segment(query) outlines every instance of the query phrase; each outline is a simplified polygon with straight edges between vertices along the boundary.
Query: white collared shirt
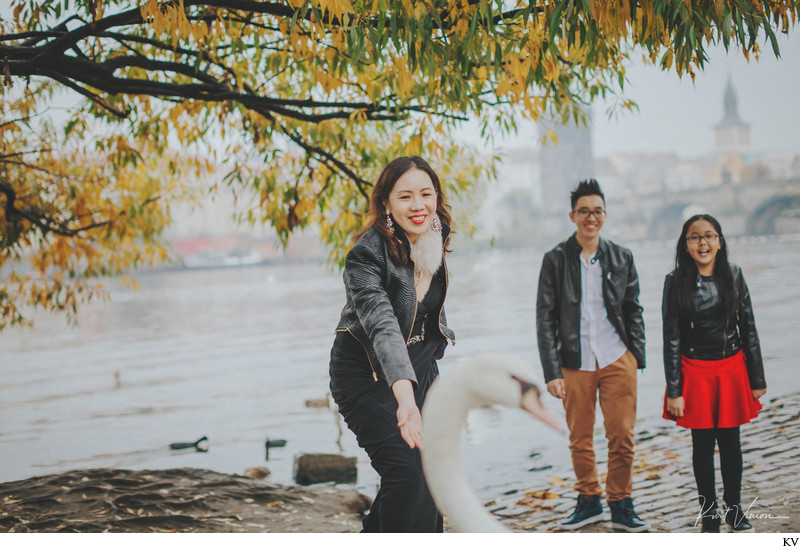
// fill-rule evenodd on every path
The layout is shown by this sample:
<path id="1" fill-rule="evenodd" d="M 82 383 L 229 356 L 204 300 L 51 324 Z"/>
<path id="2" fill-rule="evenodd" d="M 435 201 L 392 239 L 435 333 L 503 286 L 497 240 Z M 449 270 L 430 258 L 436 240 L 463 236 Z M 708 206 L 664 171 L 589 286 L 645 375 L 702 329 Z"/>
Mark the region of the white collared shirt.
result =
<path id="1" fill-rule="evenodd" d="M 628 349 L 609 320 L 603 298 L 603 274 L 596 252 L 587 260 L 580 254 L 581 272 L 581 313 L 580 328 L 581 350 L 581 363 L 580 370 L 591 371 L 605 367 L 619 359 Z"/>

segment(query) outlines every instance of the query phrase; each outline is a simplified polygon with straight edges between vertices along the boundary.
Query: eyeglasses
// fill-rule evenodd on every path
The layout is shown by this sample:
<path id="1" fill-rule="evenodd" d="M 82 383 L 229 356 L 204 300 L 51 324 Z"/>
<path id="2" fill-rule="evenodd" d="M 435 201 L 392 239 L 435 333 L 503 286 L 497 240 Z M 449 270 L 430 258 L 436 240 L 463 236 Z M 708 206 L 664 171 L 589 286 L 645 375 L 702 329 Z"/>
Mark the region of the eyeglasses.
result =
<path id="1" fill-rule="evenodd" d="M 581 218 L 587 218 L 591 215 L 595 215 L 595 218 L 599 219 L 605 216 L 606 210 L 601 208 L 593 209 L 593 210 L 586 208 L 582 208 L 572 211 L 576 214 Z"/>
<path id="2" fill-rule="evenodd" d="M 686 241 L 687 241 L 693 244 L 698 244 L 703 239 L 708 243 L 712 243 L 716 242 L 719 237 L 719 235 L 715 233 L 707 233 L 702 235 L 694 234 L 690 235 L 686 237 Z"/>

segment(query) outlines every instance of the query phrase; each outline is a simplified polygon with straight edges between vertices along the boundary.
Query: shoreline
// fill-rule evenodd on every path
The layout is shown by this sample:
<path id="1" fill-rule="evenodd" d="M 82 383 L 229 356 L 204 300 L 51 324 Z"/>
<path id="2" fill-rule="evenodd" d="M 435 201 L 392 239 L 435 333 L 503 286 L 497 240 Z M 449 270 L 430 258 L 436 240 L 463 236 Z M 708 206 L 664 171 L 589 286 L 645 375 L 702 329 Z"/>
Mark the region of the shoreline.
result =
<path id="1" fill-rule="evenodd" d="M 81 469 L 0 484 L 0 532 L 269 532 L 288 533 L 311 532 L 359 532 L 362 516 L 371 500 L 350 486 L 327 484 L 309 486 L 279 485 L 238 475 L 200 469 L 180 468 L 159 470 Z M 752 423 L 743 426 L 741 436 L 744 466 L 741 499 L 757 532 L 800 532 L 800 474 L 796 467 L 800 457 L 800 392 L 770 400 Z M 651 533 L 696 532 L 696 492 L 691 464 L 691 438 L 688 430 L 673 426 L 637 431 L 633 497 L 638 515 L 651 524 Z M 505 526 L 517 532 L 559 532 L 557 522 L 575 506 L 572 471 L 555 473 L 547 486 L 513 490 L 484 504 Z M 603 485 L 606 466 L 605 440 L 602 434 L 595 435 L 599 474 Z M 606 521 L 579 529 L 585 533 L 611 532 L 610 515 L 605 507 Z M 717 473 L 718 492 L 721 496 L 721 480 Z"/>

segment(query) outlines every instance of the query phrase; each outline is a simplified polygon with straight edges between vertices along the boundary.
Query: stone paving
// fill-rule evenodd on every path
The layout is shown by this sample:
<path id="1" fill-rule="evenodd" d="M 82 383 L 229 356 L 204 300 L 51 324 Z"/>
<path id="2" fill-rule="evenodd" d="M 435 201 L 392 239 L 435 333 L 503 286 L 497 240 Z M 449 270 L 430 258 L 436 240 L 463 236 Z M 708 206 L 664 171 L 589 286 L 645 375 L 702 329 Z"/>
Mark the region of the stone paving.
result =
<path id="1" fill-rule="evenodd" d="M 741 428 L 744 469 L 742 487 L 742 506 L 749 509 L 748 517 L 757 532 L 800 532 L 800 394 L 773 399 L 767 403 L 757 419 Z M 633 494 L 637 514 L 651 525 L 650 532 L 697 532 L 696 517 L 697 511 L 696 490 L 691 463 L 691 431 L 675 426 L 636 433 Z M 574 476 L 570 469 L 552 477 L 548 487 L 534 488 L 510 492 L 486 504 L 502 523 L 515 531 L 558 532 L 559 522 L 575 505 Z M 605 482 L 607 450 L 604 434 L 595 434 L 595 445 L 602 486 Z M 582 528 L 579 532 L 611 532 L 609 508 L 604 504 L 606 521 Z M 715 458 L 717 493 L 721 501 L 722 486 L 718 453 Z"/>

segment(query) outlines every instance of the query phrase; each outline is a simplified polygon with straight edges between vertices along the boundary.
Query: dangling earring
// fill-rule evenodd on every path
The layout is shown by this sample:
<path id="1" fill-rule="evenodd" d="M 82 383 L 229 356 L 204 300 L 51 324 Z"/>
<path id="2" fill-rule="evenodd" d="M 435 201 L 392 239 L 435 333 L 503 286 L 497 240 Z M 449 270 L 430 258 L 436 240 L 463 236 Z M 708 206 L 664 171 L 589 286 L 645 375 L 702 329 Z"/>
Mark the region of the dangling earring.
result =
<path id="1" fill-rule="evenodd" d="M 440 233 L 442 230 L 442 225 L 438 215 L 435 214 L 432 220 L 431 225 L 431 229 L 433 232 Z"/>
<path id="2" fill-rule="evenodd" d="M 388 228 L 390 232 L 394 234 L 395 230 L 394 231 L 394 226 L 391 217 L 391 215 L 387 213 L 386 218 L 386 227 Z"/>

